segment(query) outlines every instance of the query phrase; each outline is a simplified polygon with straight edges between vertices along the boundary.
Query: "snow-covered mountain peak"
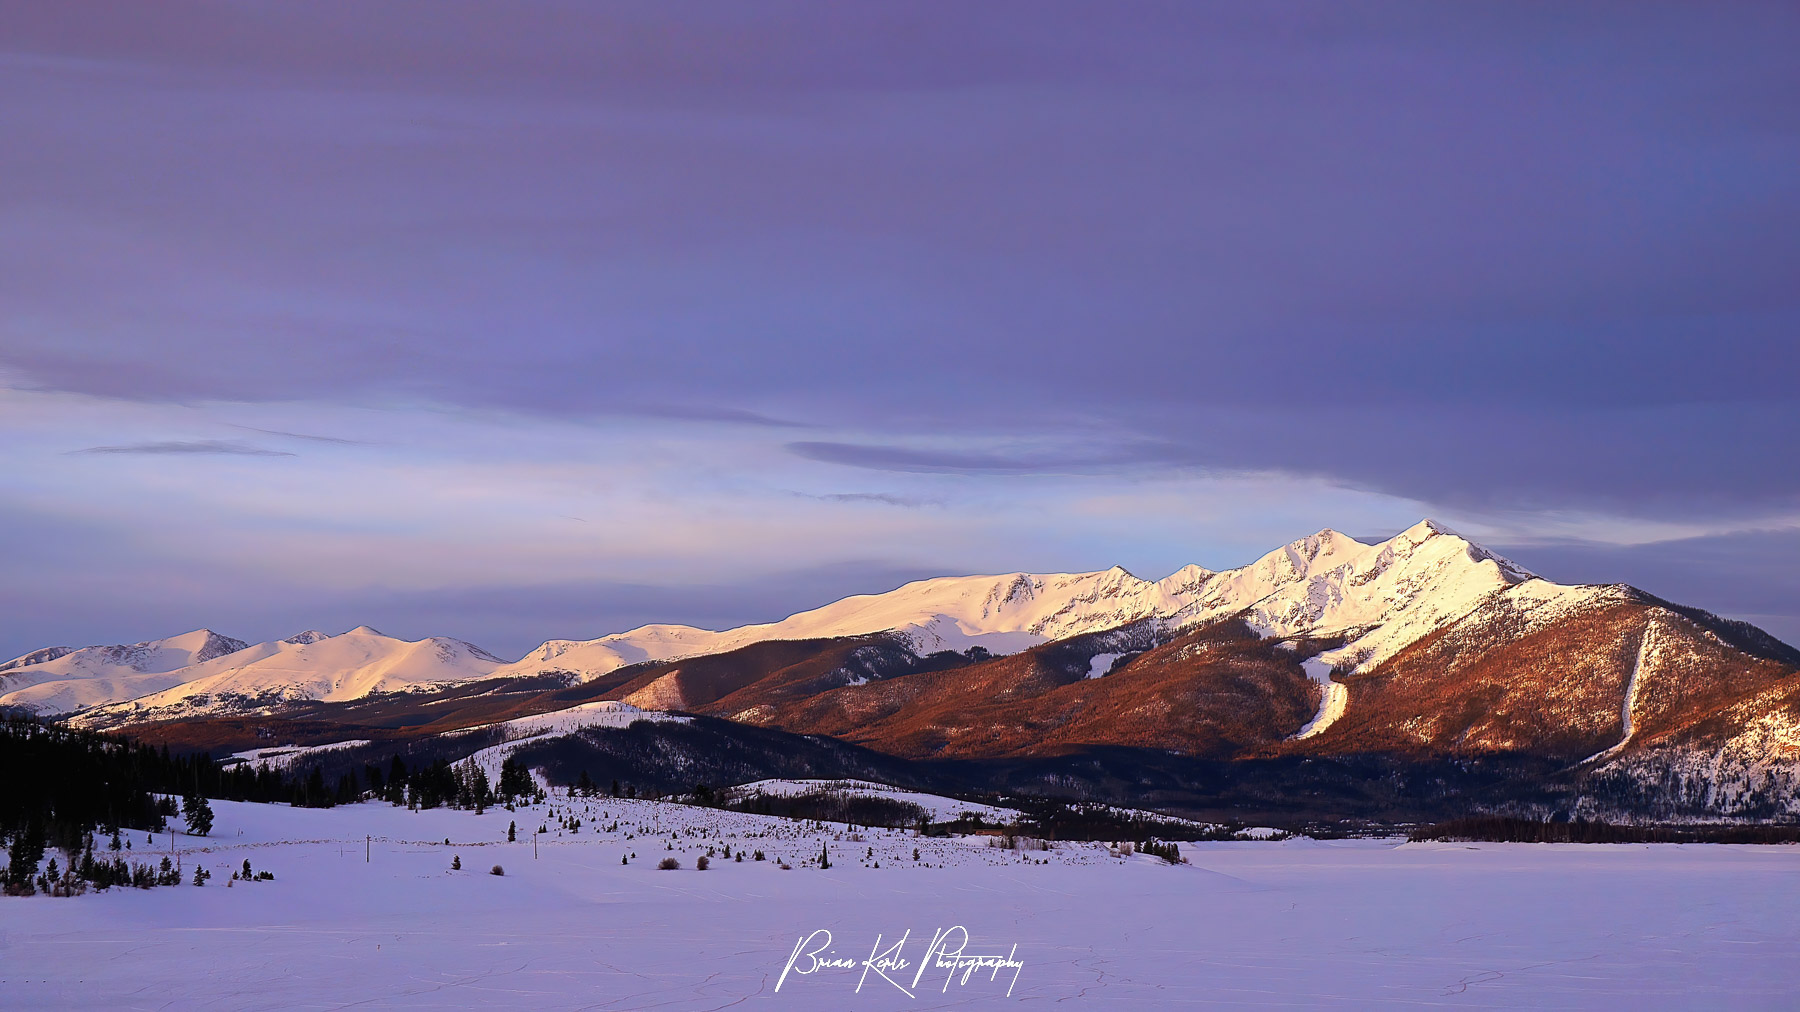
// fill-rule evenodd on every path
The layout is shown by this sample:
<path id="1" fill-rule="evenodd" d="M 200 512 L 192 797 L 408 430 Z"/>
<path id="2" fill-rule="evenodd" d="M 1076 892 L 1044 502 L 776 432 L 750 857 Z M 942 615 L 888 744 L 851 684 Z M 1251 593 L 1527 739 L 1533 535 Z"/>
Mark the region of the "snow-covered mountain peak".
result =
<path id="1" fill-rule="evenodd" d="M 565 672 L 589 679 L 629 664 L 724 652 L 758 642 L 890 634 L 922 654 L 979 647 L 995 653 L 1015 652 L 1038 643 L 1147 621 L 1173 632 L 1223 618 L 1240 617 L 1265 636 L 1337 638 L 1346 643 L 1325 660 L 1355 665 L 1374 664 L 1402 646 L 1467 613 L 1490 595 L 1540 582 L 1529 572 L 1428 518 L 1378 544 L 1365 544 L 1329 528 L 1290 542 L 1239 568 L 1217 571 L 1190 564 L 1158 581 L 1142 580 L 1119 565 L 1098 572 L 961 576 L 919 580 L 884 593 L 853 596 L 773 622 L 716 631 L 664 623 L 588 640 L 550 640 L 513 664 L 459 640 L 437 637 L 416 641 L 396 640 L 364 624 L 332 637 L 316 630 L 253 647 L 202 630 L 150 644 L 68 651 L 58 648 L 35 652 L 33 663 L 1 669 L 0 689 L 27 684 L 7 677 L 22 671 L 40 672 L 38 680 L 90 676 L 83 657 L 140 673 L 157 669 L 170 675 L 152 683 L 129 679 L 98 682 L 60 699 L 86 706 L 132 699 L 131 710 L 208 704 L 188 700 L 288 698 L 339 700 L 385 691 L 480 677 Z M 159 669 L 146 660 L 148 648 L 169 652 Z"/>
<path id="2" fill-rule="evenodd" d="M 1379 662 L 1410 642 L 1466 614 L 1491 595 L 1537 578 L 1532 573 L 1451 531 L 1446 525 L 1427 519 L 1378 544 L 1368 546 L 1339 535 L 1327 540 L 1301 571 L 1299 561 L 1309 553 L 1288 545 L 1292 567 L 1284 570 L 1274 553 L 1250 567 L 1253 583 L 1265 579 L 1270 592 L 1253 602 L 1246 614 L 1252 625 L 1267 634 L 1280 636 L 1350 634 L 1350 643 L 1324 657 L 1331 662 L 1365 667 Z M 1183 617 L 1189 625 L 1219 615 L 1225 602 L 1207 601 Z"/>
<path id="3" fill-rule="evenodd" d="M 234 652 L 248 646 L 245 642 L 221 635 L 209 629 L 199 629 L 163 639 L 126 644 L 92 646 L 78 649 L 55 647 L 34 651 L 0 666 L 0 671 L 14 671 L 10 685 L 18 687 L 28 675 L 70 677 L 115 670 L 142 673 L 162 673 Z"/>
<path id="4" fill-rule="evenodd" d="M 1163 593 L 1173 596 L 1178 596 L 1194 592 L 1199 586 L 1216 575 L 1213 571 L 1194 564 L 1188 564 L 1167 577 L 1159 581 L 1157 585 Z"/>
<path id="5" fill-rule="evenodd" d="M 839 637 L 889 632 L 900 636 L 921 653 L 981 646 L 993 652 L 1010 652 L 1049 640 L 1155 619 L 1177 629 L 1240 613 L 1269 635 L 1338 632 L 1382 625 L 1403 612 L 1427 616 L 1429 624 L 1463 612 L 1484 595 L 1533 575 L 1428 519 L 1379 544 L 1369 546 L 1329 527 L 1285 545 L 1240 568 L 1216 572 L 1191 564 L 1156 582 L 1142 580 L 1118 565 L 1100 572 L 946 577 L 917 581 L 883 594 L 854 596 L 780 621 L 716 632 L 684 626 L 652 625 L 587 641 L 551 640 L 497 675 L 559 670 L 591 678 L 626 664 L 732 650 L 761 640 Z"/>
<path id="6" fill-rule="evenodd" d="M 41 712 L 56 713 L 162 689 L 179 683 L 185 670 L 246 649 L 247 643 L 200 628 L 181 635 L 139 643 L 94 646 L 77 649 L 59 647 L 33 651 L 0 669 L 0 704 Z"/>
<path id="7" fill-rule="evenodd" d="M 43 664 L 75 652 L 76 648 L 65 646 L 54 646 L 37 649 L 0 664 L 0 672 Z"/>
<path id="8" fill-rule="evenodd" d="M 109 704 L 80 715 L 76 722 L 100 727 L 128 720 L 165 719 L 211 712 L 231 712 L 291 700 L 341 701 L 361 698 L 372 693 L 416 689 L 485 677 L 504 662 L 463 641 L 440 637 L 409 641 L 386 636 L 365 626 L 334 636 L 304 635 L 258 644 L 172 672 L 179 682 L 99 701 Z"/>
<path id="9" fill-rule="evenodd" d="M 1466 554 L 1471 562 L 1491 561 L 1512 583 L 1538 578 L 1534 573 L 1475 542 L 1438 521 L 1427 519 L 1419 522 L 1378 547 L 1388 551 L 1388 558 L 1407 557 L 1421 551 L 1435 551 L 1448 555 L 1458 551 Z"/>

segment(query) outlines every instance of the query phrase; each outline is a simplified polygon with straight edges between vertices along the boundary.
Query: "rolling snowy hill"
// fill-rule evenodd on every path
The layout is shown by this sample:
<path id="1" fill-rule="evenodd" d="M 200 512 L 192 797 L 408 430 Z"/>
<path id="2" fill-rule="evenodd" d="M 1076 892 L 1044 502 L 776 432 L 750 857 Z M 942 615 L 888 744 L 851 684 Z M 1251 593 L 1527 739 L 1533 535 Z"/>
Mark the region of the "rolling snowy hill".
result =
<path id="1" fill-rule="evenodd" d="M 41 713 L 62 713 L 148 694 L 179 685 L 193 677 L 186 672 L 198 665 L 245 649 L 249 644 L 203 629 L 168 638 L 126 645 L 94 646 L 83 648 L 54 647 L 38 650 L 0 665 L 0 704 Z"/>
<path id="2" fill-rule="evenodd" d="M 76 722 L 90 726 L 107 726 L 138 719 L 174 719 L 193 714 L 241 711 L 296 700 L 346 701 L 376 693 L 412 690 L 485 677 L 505 662 L 470 644 L 439 636 L 416 641 L 396 639 L 365 626 L 334 636 L 312 631 L 278 641 L 260 643 L 177 670 L 183 681 L 167 688 L 83 712 Z"/>

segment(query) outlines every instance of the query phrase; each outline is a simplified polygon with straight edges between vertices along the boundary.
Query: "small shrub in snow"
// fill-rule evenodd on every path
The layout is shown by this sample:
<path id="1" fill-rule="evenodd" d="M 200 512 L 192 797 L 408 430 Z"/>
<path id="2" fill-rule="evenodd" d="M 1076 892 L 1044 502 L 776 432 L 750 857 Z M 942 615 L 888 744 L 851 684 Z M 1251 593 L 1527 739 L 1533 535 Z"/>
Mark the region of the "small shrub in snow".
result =
<path id="1" fill-rule="evenodd" d="M 461 870 L 460 855 L 453 855 L 452 870 Z"/>
<path id="2" fill-rule="evenodd" d="M 696 869 L 702 871 L 708 870 L 710 863 L 710 859 L 703 855 L 697 859 L 696 865 Z"/>
<path id="3" fill-rule="evenodd" d="M 675 857 L 667 857 L 658 862 L 658 870 L 678 870 L 680 867 L 680 863 Z"/>
<path id="4" fill-rule="evenodd" d="M 494 876 L 502 876 L 505 874 L 502 865 L 496 864 L 490 869 L 490 874 Z"/>

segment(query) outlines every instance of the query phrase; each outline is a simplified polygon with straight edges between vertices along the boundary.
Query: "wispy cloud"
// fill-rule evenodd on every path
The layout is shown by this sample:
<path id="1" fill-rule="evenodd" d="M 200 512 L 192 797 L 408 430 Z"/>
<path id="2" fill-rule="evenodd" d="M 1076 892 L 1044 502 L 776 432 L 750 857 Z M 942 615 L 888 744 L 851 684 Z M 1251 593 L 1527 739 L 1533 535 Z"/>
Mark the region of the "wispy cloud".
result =
<path id="1" fill-rule="evenodd" d="M 795 492 L 799 496 L 820 501 L 838 503 L 874 503 L 907 508 L 917 508 L 944 505 L 941 500 L 887 493 L 867 492 L 818 494 Z"/>
<path id="2" fill-rule="evenodd" d="M 225 455 L 267 457 L 291 457 L 297 454 L 233 441 L 213 440 L 192 441 L 161 441 L 130 444 L 90 447 L 69 452 L 73 454 L 168 455 Z"/>
<path id="3" fill-rule="evenodd" d="M 284 438 L 324 444 L 352 446 L 370 445 L 367 441 L 361 440 L 261 428 L 247 425 L 234 425 L 233 428 Z"/>
<path id="4" fill-rule="evenodd" d="M 803 441 L 786 444 L 789 451 L 805 459 L 876 470 L 917 473 L 980 474 L 1083 474 L 1149 464 L 1169 466 L 1191 464 L 1191 456 L 1179 448 L 1146 443 L 1135 443 L 1104 447 L 1009 449 L 975 451 L 819 441 Z"/>
<path id="5" fill-rule="evenodd" d="M 776 417 L 748 410 L 726 407 L 671 405 L 626 405 L 618 409 L 626 413 L 648 417 L 675 420 L 713 422 L 775 428 L 812 428 L 809 424 Z"/>

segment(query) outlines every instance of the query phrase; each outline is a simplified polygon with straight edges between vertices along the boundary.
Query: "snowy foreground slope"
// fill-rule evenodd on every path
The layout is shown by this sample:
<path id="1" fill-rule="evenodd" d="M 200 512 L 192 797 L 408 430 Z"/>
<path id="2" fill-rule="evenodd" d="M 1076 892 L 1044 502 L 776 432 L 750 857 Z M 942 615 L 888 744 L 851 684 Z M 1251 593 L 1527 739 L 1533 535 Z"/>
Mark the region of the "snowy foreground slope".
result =
<path id="1" fill-rule="evenodd" d="M 567 802 L 515 812 L 408 811 L 374 803 L 321 811 L 219 802 L 212 839 L 176 837 L 186 868 L 201 863 L 217 873 L 208 886 L 0 900 L 0 981 L 7 1008 L 546 1008 L 709 1010 L 737 1007 L 904 1009 L 1058 1003 L 1058 1007 L 1323 1007 L 1792 1008 L 1800 936 L 1800 847 L 1460 845 L 1306 841 L 1183 845 L 1188 867 L 1077 844 L 1045 852 L 996 850 L 977 839 L 930 839 L 781 820 L 645 802 L 575 801 L 581 833 L 555 835 Z M 911 932 L 898 955 L 916 962 L 935 931 L 962 925 L 970 938 L 964 954 L 1011 955 L 1020 968 L 958 982 L 934 968 L 913 988 L 914 965 L 891 972 L 914 996 L 873 975 L 855 993 L 861 967 L 780 978 L 800 939 L 830 930 L 829 955 L 859 962 Z M 695 857 L 724 846 L 765 850 L 771 861 L 723 862 L 695 872 Z M 226 888 L 227 871 L 247 859 L 276 880 Z M 828 846 L 834 867 L 779 869 L 814 853 Z M 551 825 L 534 854 L 526 828 Z M 654 870 L 665 855 L 681 860 L 681 871 Z M 519 843 L 504 843 L 508 821 L 520 823 Z"/>

